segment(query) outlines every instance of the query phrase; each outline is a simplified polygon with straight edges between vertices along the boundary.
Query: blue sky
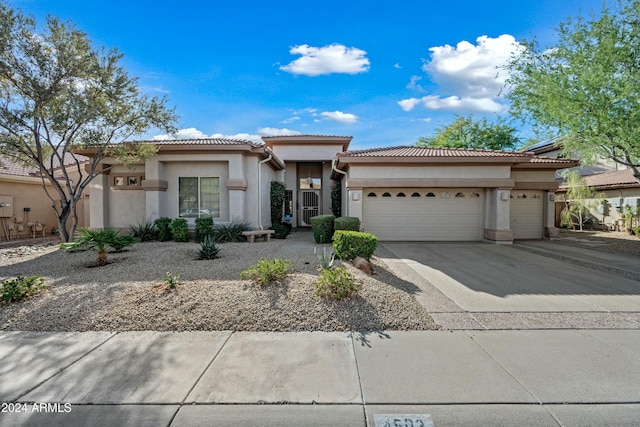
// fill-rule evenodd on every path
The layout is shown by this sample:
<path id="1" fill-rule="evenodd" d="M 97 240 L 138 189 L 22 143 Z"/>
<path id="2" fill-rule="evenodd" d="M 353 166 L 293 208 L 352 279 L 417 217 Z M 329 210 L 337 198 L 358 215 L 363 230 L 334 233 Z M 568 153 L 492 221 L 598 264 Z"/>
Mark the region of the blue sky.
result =
<path id="1" fill-rule="evenodd" d="M 224 136 L 255 139 L 262 135 L 305 134 L 353 135 L 352 149 L 414 144 L 417 139 L 454 120 L 456 115 L 479 117 L 508 117 L 508 103 L 499 93 L 506 74 L 498 69 L 520 40 L 535 37 L 544 45 L 554 44 L 555 28 L 569 17 L 601 11 L 603 0 L 435 1 L 285 1 L 193 1 L 13 0 L 8 3 L 41 21 L 49 14 L 68 20 L 87 33 L 95 46 L 116 47 L 125 55 L 124 67 L 139 78 L 140 87 L 149 95 L 165 95 L 180 117 L 178 137 Z M 523 138 L 530 136 L 524 128 L 520 131 Z M 144 137 L 158 136 L 158 131 Z"/>

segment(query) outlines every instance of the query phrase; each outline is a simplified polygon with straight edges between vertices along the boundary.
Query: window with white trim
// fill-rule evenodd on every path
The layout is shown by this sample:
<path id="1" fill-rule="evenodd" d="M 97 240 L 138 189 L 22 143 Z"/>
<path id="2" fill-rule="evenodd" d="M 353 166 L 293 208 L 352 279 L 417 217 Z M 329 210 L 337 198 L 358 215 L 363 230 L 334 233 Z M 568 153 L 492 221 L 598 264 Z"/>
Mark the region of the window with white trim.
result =
<path id="1" fill-rule="evenodd" d="M 205 217 L 220 218 L 220 181 L 219 177 L 179 177 L 179 184 L 178 200 L 179 206 L 179 217 L 184 218 L 194 218 Z"/>

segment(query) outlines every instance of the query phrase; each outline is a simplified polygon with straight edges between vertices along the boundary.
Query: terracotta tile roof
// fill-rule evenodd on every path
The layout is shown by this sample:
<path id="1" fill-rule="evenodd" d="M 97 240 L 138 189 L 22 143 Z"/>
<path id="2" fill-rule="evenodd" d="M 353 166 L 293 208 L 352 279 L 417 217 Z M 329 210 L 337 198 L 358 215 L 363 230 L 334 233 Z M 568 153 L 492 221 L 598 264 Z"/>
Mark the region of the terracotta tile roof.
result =
<path id="1" fill-rule="evenodd" d="M 200 138 L 198 139 L 167 139 L 151 140 L 133 141 L 136 143 L 149 143 L 159 145 L 250 145 L 256 147 L 262 146 L 263 145 L 249 140 L 218 138 Z"/>
<path id="2" fill-rule="evenodd" d="M 342 140 L 347 139 L 351 140 L 353 138 L 350 136 L 322 135 L 317 135 L 292 135 L 270 136 L 263 136 L 262 138 L 263 140 L 276 139 L 292 139 L 313 140 Z"/>
<path id="3" fill-rule="evenodd" d="M 537 163 L 541 164 L 546 163 L 560 163 L 575 164 L 577 160 L 565 158 L 556 158 L 540 156 L 535 156 L 531 158 L 530 163 Z"/>
<path id="4" fill-rule="evenodd" d="M 1 156 L 0 159 L 0 174 L 4 174 L 17 176 L 36 177 L 40 177 L 39 169 L 35 167 L 24 166 L 19 164 L 5 156 Z M 76 155 L 69 153 L 65 153 L 64 160 L 64 165 L 75 165 L 77 160 L 82 164 L 89 160 L 86 156 Z M 60 161 L 54 157 L 53 162 L 53 169 L 55 170 L 60 169 Z"/>
<path id="5" fill-rule="evenodd" d="M 339 157 L 510 157 L 531 158 L 532 154 L 528 153 L 505 151 L 458 148 L 440 148 L 412 146 L 397 146 L 390 147 L 348 151 L 338 154 Z"/>
<path id="6" fill-rule="evenodd" d="M 5 174 L 17 176 L 37 176 L 38 173 L 36 168 L 30 167 L 26 167 L 18 164 L 5 157 L 0 157 L 0 174 Z"/>
<path id="7" fill-rule="evenodd" d="M 630 169 L 626 169 L 617 171 L 607 172 L 592 175 L 588 175 L 583 177 L 588 185 L 598 189 L 605 189 L 634 187 L 640 187 L 640 182 L 634 178 L 633 173 Z M 560 186 L 560 190 L 567 189 L 566 183 L 562 183 Z"/>

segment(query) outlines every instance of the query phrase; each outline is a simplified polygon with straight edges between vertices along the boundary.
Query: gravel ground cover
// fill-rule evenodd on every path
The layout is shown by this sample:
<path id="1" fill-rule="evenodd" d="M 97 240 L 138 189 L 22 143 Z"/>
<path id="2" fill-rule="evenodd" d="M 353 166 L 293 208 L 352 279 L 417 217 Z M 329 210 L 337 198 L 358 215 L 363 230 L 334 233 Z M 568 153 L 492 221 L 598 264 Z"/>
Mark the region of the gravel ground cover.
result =
<path id="1" fill-rule="evenodd" d="M 346 263 L 342 263 L 363 286 L 356 297 L 341 301 L 324 300 L 316 296 L 313 284 L 318 275 L 311 233 L 293 233 L 288 239 L 253 243 L 229 243 L 221 245 L 220 258 L 208 261 L 197 259 L 199 245 L 194 243 L 158 242 L 138 243 L 122 253 L 108 253 L 108 266 L 96 267 L 95 252 L 67 253 L 51 243 L 0 249 L 0 278 L 38 275 L 44 278 L 50 289 L 42 294 L 24 302 L 0 305 L 0 330 L 59 331 L 121 331 L 144 330 L 171 331 L 200 330 L 279 331 L 420 330 L 438 329 L 437 325 L 411 294 L 417 288 L 392 274 L 384 263 L 374 257 L 373 264 L 377 274 L 368 276 Z M 286 258 L 295 264 L 295 272 L 281 283 L 261 287 L 239 279 L 241 271 L 262 258 Z M 162 279 L 167 272 L 180 276 L 178 289 L 168 290 Z"/>
<path id="2" fill-rule="evenodd" d="M 584 247 L 605 252 L 623 254 L 640 256 L 640 238 L 625 232 L 604 231 L 596 230 L 575 231 L 564 229 L 560 229 L 560 238 L 553 241 L 564 244 Z"/>

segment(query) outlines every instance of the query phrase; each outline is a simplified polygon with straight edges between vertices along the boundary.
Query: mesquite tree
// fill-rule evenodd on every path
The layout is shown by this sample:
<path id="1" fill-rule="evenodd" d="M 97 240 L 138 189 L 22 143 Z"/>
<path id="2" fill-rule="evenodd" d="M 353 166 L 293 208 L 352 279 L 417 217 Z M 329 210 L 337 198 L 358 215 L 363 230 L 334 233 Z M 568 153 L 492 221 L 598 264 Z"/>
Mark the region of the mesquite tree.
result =
<path id="1" fill-rule="evenodd" d="M 96 175 L 104 171 L 98 165 L 107 155 L 123 159 L 123 163 L 135 163 L 155 153 L 155 146 L 122 143 L 130 137 L 143 134 L 153 127 L 173 133 L 176 118 L 174 110 L 167 107 L 165 98 L 149 97 L 141 93 L 136 78 L 130 76 L 120 64 L 123 55 L 114 49 L 94 48 L 86 34 L 77 29 L 70 23 L 64 23 L 53 17 L 48 17 L 42 33 L 37 33 L 35 20 L 13 9 L 0 0 L 0 154 L 27 165 L 37 168 L 41 174 L 44 188 L 58 217 L 58 228 L 62 242 L 71 241 L 77 225 L 76 206 L 87 186 Z M 76 148 L 92 148 L 96 154 L 87 160 L 71 154 Z"/>

